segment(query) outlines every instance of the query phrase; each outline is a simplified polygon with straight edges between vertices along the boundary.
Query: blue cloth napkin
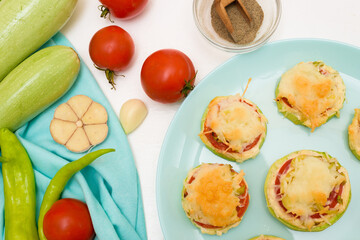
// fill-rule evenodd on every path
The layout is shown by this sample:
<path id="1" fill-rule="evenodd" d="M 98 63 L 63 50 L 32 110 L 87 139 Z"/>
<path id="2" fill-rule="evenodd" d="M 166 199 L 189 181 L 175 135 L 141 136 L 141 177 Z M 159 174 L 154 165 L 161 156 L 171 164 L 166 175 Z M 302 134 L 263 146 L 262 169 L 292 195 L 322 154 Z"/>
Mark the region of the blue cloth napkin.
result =
<path id="1" fill-rule="evenodd" d="M 108 240 L 114 240 L 118 239 L 129 240 L 147 239 L 140 185 L 132 153 L 125 134 L 116 115 L 86 65 L 81 61 L 81 69 L 75 84 L 65 95 L 37 117 L 15 132 L 26 149 L 32 161 L 35 174 L 37 198 L 37 217 L 44 193 L 51 179 L 62 166 L 85 155 L 68 151 L 65 147 L 55 142 L 52 138 L 49 130 L 50 122 L 53 117 L 56 107 L 62 103 L 66 102 L 74 95 L 83 94 L 102 104 L 107 110 L 109 118 L 108 122 L 109 132 L 105 141 L 91 150 L 113 148 L 117 150 L 102 156 L 80 172 L 74 175 L 67 185 L 61 197 L 66 198 L 76 198 L 87 203 L 92 219 L 97 239 Z M 64 45 L 72 47 L 70 43 L 62 34 L 58 33 L 42 47 L 56 45 Z M 4 226 L 4 210 L 3 179 L 0 171 L 0 209 L 2 213 L 0 217 L 0 226 Z M 4 227 L 0 228 L 0 236 L 4 236 Z"/>

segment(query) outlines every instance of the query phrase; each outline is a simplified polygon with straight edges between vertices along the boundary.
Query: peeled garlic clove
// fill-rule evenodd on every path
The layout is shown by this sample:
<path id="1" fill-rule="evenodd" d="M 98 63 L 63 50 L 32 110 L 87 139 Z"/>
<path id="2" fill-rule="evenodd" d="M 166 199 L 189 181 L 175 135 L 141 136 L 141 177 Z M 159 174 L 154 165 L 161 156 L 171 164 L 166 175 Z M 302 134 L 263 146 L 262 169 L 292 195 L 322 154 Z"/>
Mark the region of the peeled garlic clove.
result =
<path id="1" fill-rule="evenodd" d="M 138 127 L 143 121 L 147 115 L 148 111 L 146 106 L 141 100 L 137 99 L 130 99 L 123 104 L 120 110 L 120 113 L 119 118 L 123 128 L 126 134 L 130 133 Z"/>

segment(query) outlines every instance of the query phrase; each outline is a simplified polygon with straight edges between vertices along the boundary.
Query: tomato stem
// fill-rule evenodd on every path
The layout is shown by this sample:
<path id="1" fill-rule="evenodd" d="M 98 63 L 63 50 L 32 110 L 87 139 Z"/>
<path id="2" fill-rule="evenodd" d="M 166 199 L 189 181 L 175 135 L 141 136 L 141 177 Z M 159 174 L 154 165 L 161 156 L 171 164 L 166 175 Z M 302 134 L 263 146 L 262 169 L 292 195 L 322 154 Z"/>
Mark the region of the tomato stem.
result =
<path id="1" fill-rule="evenodd" d="M 185 83 L 183 88 L 180 92 L 184 95 L 185 99 L 188 95 L 194 88 L 195 87 L 193 81 L 195 80 L 197 73 L 197 72 L 196 70 L 194 77 L 189 80 L 184 80 Z"/>
<path id="2" fill-rule="evenodd" d="M 108 17 L 106 16 L 110 16 L 108 18 L 110 21 L 111 22 L 113 23 L 114 22 L 111 18 L 110 10 L 106 7 L 103 5 L 99 5 L 98 8 L 102 13 L 101 13 L 100 17 L 105 19 Z"/>
<path id="3" fill-rule="evenodd" d="M 114 74 L 115 76 L 114 72 L 108 69 L 106 69 L 105 72 L 106 77 L 108 80 L 108 81 L 112 86 L 112 88 L 110 88 L 116 90 L 115 85 L 116 85 L 114 81 Z"/>
<path id="4" fill-rule="evenodd" d="M 115 88 L 116 83 L 114 81 L 114 76 L 120 76 L 125 77 L 124 75 L 120 75 L 114 74 L 116 73 L 112 70 L 108 69 L 104 69 L 99 67 L 94 64 L 95 68 L 99 70 L 104 71 L 107 79 L 110 84 L 112 85 L 112 86 L 111 90 L 112 89 L 116 90 L 116 86 Z"/>

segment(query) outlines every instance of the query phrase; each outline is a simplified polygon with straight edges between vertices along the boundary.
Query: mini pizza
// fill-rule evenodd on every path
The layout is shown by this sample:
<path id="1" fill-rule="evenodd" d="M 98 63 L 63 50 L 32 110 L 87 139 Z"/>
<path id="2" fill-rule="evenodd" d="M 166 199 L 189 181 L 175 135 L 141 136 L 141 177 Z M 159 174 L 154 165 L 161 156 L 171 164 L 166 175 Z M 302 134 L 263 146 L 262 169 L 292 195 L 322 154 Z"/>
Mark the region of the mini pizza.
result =
<path id="1" fill-rule="evenodd" d="M 233 95 L 229 96 L 223 96 L 214 98 L 209 104 L 203 115 L 201 125 L 201 131 L 199 135 L 204 144 L 213 152 L 223 158 L 238 162 L 242 162 L 250 158 L 254 158 L 259 153 L 266 136 L 266 129 L 267 120 L 258 107 L 253 102 L 238 95 Z"/>
<path id="2" fill-rule="evenodd" d="M 255 237 L 248 240 L 285 240 L 285 239 L 269 235 L 262 235 Z"/>
<path id="3" fill-rule="evenodd" d="M 351 191 L 349 177 L 345 168 L 341 166 L 337 160 L 326 153 L 309 150 L 301 150 L 290 154 L 278 160 L 271 166 L 267 176 L 264 188 L 268 209 L 272 215 L 289 228 L 300 231 L 322 231 L 337 221 L 344 213 L 350 201 L 351 195 Z"/>
<path id="4" fill-rule="evenodd" d="M 355 109 L 355 112 L 354 117 L 351 124 L 349 125 L 348 130 L 348 135 L 349 145 L 350 149 L 355 156 L 360 160 L 360 109 Z"/>
<path id="5" fill-rule="evenodd" d="M 187 216 L 196 227 L 200 228 L 202 233 L 214 235 L 214 234 L 221 235 L 239 224 L 242 219 L 249 204 L 250 197 L 248 191 L 248 186 L 245 180 L 243 171 L 237 172 L 232 169 L 231 165 L 217 164 L 208 164 L 204 163 L 190 171 L 185 179 L 182 194 L 182 206 Z"/>
<path id="6" fill-rule="evenodd" d="M 311 131 L 325 123 L 333 116 L 340 117 L 340 110 L 343 106 L 343 103 L 345 99 L 345 85 L 339 73 L 319 60 L 314 62 L 301 62 L 283 74 L 275 92 L 278 110 L 287 118 L 296 124 L 299 124 L 311 128 Z"/>

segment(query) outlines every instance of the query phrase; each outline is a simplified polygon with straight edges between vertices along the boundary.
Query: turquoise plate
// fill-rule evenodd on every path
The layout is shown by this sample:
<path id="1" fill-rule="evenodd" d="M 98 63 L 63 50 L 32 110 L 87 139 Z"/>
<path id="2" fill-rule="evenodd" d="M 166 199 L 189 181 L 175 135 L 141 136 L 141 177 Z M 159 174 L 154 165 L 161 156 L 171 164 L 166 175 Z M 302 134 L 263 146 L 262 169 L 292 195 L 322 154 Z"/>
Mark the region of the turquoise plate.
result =
<path id="1" fill-rule="evenodd" d="M 352 240 L 360 238 L 360 213 L 359 209 L 360 195 L 360 161 L 354 157 L 348 147 L 347 134 L 347 127 L 351 123 L 354 113 L 354 108 L 360 108 L 360 48 L 324 40 L 306 39 L 304 40 L 289 40 L 272 43 L 254 52 L 242 55 L 237 55 L 216 69 L 203 79 L 183 103 L 174 118 L 167 132 L 161 151 L 158 163 L 157 176 L 157 205 L 160 222 L 165 239 L 170 240 L 224 239 L 229 240 L 245 240 L 260 234 L 274 235 L 290 240 L 329 240 L 333 239 Z M 271 216 L 267 208 L 263 190 L 264 182 L 270 165 L 276 160 L 291 152 L 303 149 L 310 149 L 327 152 L 334 157 L 348 170 L 352 187 L 352 199 L 347 210 L 340 220 L 325 230 L 317 233 L 292 231 L 286 227 L 276 219 Z M 189 170 L 201 163 L 230 163 L 237 172 L 242 168 L 245 172 L 251 198 L 249 207 L 240 225 L 220 237 L 201 234 L 200 230 L 193 225 L 186 216 L 181 205 L 181 192 L 184 180 Z M 327 64 L 338 70 L 343 78 L 347 88 L 345 101 L 340 118 L 334 118 L 311 133 L 309 128 L 294 124 L 277 111 L 274 94 L 275 88 L 282 74 L 297 63 L 317 60 L 322 60 Z M 214 97 L 242 93 L 249 77 L 253 78 L 244 97 L 251 100 L 258 105 L 268 119 L 268 130 L 266 139 L 259 155 L 254 159 L 248 160 L 241 164 L 236 163 L 225 160 L 215 155 L 206 148 L 199 137 L 201 116 L 208 104 Z"/>

